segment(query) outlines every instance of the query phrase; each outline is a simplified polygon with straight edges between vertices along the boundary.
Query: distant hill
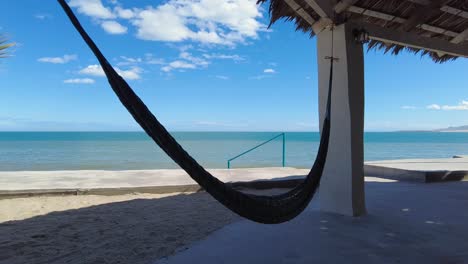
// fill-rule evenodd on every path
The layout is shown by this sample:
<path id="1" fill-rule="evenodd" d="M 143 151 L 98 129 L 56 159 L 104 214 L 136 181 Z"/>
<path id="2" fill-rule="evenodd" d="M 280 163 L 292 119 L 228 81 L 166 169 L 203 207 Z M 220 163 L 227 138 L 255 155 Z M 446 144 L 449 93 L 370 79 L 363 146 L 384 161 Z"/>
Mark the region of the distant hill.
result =
<path id="1" fill-rule="evenodd" d="M 464 126 L 451 127 L 439 129 L 431 130 L 406 130 L 394 131 L 397 132 L 468 132 L 468 125 L 464 125 Z"/>
<path id="2" fill-rule="evenodd" d="M 433 130 L 433 131 L 438 132 L 468 132 L 468 125 L 463 126 L 451 127 L 450 127 L 442 129 Z"/>

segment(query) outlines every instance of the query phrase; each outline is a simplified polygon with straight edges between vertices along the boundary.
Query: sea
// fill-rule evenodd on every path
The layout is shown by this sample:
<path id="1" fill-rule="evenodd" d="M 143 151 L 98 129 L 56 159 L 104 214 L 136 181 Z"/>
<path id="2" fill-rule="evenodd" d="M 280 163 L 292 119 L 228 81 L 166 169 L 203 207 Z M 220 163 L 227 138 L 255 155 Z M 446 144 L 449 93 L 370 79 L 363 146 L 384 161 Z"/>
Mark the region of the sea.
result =
<path id="1" fill-rule="evenodd" d="M 179 167 L 143 132 L 0 132 L 0 171 L 11 171 L 86 170 L 129 170 L 152 169 L 170 169 Z M 228 160 L 276 136 L 277 138 L 231 161 L 231 168 L 282 166 L 283 158 L 283 138 L 279 132 L 173 132 L 172 134 L 186 150 L 206 168 L 226 168 Z M 364 136 L 364 156 L 366 161 L 420 158 L 449 158 L 455 155 L 468 155 L 468 133 L 420 132 L 366 132 Z M 319 142 L 319 132 L 287 132 L 284 137 L 284 158 L 286 167 L 309 168 L 315 159 Z"/>

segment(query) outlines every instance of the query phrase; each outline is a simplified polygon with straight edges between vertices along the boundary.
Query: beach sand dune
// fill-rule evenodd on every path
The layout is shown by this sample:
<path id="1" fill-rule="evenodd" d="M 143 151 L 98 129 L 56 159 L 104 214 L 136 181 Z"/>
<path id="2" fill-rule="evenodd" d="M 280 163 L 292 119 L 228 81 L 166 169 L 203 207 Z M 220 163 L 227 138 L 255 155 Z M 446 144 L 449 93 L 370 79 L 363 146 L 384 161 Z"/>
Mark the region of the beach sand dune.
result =
<path id="1" fill-rule="evenodd" d="M 189 244 L 206 236 L 210 233 L 239 218 L 221 205 L 203 191 L 198 193 L 186 193 L 158 195 L 154 194 L 135 194 L 112 196 L 97 196 L 93 195 L 75 196 L 35 197 L 0 200 L 0 264 L 53 263 L 148 263 L 182 249 Z"/>

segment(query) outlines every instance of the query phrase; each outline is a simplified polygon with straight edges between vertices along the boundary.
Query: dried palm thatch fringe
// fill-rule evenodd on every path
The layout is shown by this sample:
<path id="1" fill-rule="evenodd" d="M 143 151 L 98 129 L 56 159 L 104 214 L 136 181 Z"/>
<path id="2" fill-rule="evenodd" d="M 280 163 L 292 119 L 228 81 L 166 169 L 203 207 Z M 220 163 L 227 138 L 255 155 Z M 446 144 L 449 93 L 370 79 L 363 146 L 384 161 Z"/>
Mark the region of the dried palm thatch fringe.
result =
<path id="1" fill-rule="evenodd" d="M 418 13 L 424 5 L 417 3 L 422 1 L 408 0 L 358 0 L 354 5 L 366 10 L 371 10 L 391 15 L 392 16 L 407 19 Z M 333 22 L 338 25 L 344 22 L 349 21 L 365 22 L 391 29 L 395 29 L 415 33 L 424 37 L 442 39 L 450 42 L 451 37 L 446 35 L 425 30 L 418 26 L 407 29 L 399 22 L 392 20 L 386 20 L 345 11 L 332 18 Z M 269 4 L 270 22 L 269 26 L 279 20 L 293 21 L 296 26 L 296 30 L 309 33 L 312 38 L 315 35 L 310 24 L 305 20 L 283 0 L 269 0 Z M 455 32 L 461 33 L 468 28 L 468 19 L 459 15 L 442 11 L 436 4 L 435 7 L 425 18 L 425 24 Z M 440 63 L 455 59 L 458 57 L 445 54 L 440 54 L 436 52 L 379 41 L 373 40 L 368 43 L 367 50 L 381 50 L 385 53 L 389 52 L 394 55 L 398 54 L 403 50 L 429 57 L 436 62 Z M 443 4 L 468 13 L 468 0 L 449 0 L 447 1 L 439 1 L 440 5 Z M 321 17 L 303 0 L 296 0 L 294 1 L 315 20 L 318 21 Z M 258 0 L 257 4 L 266 4 L 268 0 Z M 427 0 L 431 4 L 433 0 Z"/>
<path id="2" fill-rule="evenodd" d="M 300 214 L 307 206 L 317 190 L 322 174 L 327 154 L 330 131 L 330 109 L 333 63 L 331 63 L 330 74 L 330 87 L 328 96 L 327 113 L 324 124 L 317 157 L 311 170 L 304 181 L 293 189 L 283 194 L 272 196 L 245 194 L 220 181 L 208 172 L 184 150 L 157 119 L 121 76 L 119 76 L 89 36 L 82 27 L 65 0 L 58 0 L 64 10 L 77 30 L 93 52 L 101 65 L 113 90 L 121 102 L 132 116 L 145 131 L 161 148 L 171 158 L 211 195 L 225 206 L 241 216 L 260 223 L 272 224 L 288 221 Z"/>
<path id="3" fill-rule="evenodd" d="M 299 16 L 296 12 L 298 10 L 293 10 L 290 6 L 286 4 L 284 0 L 270 0 L 269 11 L 270 16 L 270 20 L 269 27 L 279 20 L 283 19 L 286 21 L 291 21 L 295 23 L 297 31 L 301 31 L 305 33 L 309 33 L 311 38 L 315 35 L 310 24 Z M 299 0 L 301 1 L 296 1 L 301 7 L 317 21 L 320 17 L 312 10 L 307 8 L 307 5 L 304 0 Z M 264 4 L 269 0 L 258 0 L 256 4 Z"/>
<path id="4" fill-rule="evenodd" d="M 430 56 L 433 61 L 439 63 L 444 63 L 444 62 L 456 60 L 458 57 L 445 54 L 441 56 L 435 52 L 415 48 L 411 47 L 407 47 L 399 45 L 386 43 L 381 41 L 371 40 L 367 45 L 367 51 L 376 50 L 381 50 L 385 54 L 389 52 L 393 55 L 397 55 L 403 50 L 416 54 L 420 54 L 421 57 L 426 56 Z"/>

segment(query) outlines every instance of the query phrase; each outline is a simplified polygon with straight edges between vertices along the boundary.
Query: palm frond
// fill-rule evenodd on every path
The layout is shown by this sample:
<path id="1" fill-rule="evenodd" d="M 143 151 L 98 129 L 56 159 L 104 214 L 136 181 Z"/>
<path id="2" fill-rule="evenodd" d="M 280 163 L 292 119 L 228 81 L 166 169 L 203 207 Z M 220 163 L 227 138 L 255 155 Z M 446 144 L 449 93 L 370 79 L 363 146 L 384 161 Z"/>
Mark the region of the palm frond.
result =
<path id="1" fill-rule="evenodd" d="M 14 43 L 7 43 L 7 41 L 3 39 L 4 40 L 0 40 L 0 58 L 4 58 L 7 57 L 7 52 L 5 52 L 7 49 L 15 45 Z"/>

